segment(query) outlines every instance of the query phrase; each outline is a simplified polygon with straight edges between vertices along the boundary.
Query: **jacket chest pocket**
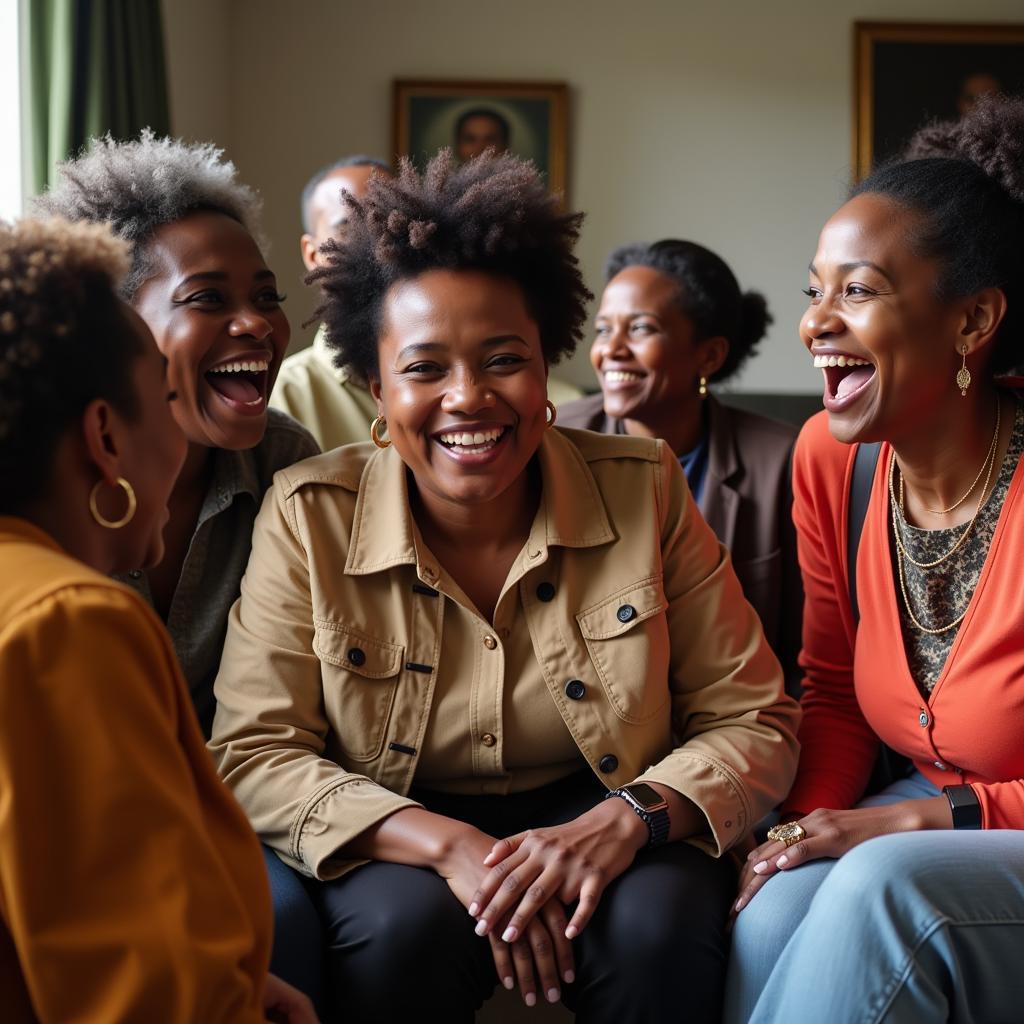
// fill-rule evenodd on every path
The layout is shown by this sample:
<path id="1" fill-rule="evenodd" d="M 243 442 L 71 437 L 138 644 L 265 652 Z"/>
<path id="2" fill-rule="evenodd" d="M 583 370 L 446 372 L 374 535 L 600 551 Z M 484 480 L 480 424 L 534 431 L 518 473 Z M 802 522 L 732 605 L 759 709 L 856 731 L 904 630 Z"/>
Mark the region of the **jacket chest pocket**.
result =
<path id="1" fill-rule="evenodd" d="M 660 712 L 669 700 L 668 672 L 669 664 L 669 641 L 666 617 L 667 604 L 660 575 L 626 587 L 576 616 L 590 657 L 615 714 L 624 721 L 635 724 L 646 722 Z"/>
<path id="2" fill-rule="evenodd" d="M 313 648 L 321 663 L 323 693 L 328 720 L 345 755 L 355 761 L 371 761 L 380 755 L 396 695 L 404 651 L 403 646 L 373 638 L 353 628 L 336 623 L 316 620 Z"/>

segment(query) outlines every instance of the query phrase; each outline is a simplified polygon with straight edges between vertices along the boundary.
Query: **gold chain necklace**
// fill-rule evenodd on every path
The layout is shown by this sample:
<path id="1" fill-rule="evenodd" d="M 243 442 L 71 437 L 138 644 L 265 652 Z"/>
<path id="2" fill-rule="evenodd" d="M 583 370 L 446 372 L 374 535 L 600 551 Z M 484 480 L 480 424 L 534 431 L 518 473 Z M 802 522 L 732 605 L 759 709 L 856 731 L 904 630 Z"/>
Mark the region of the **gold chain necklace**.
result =
<path id="1" fill-rule="evenodd" d="M 890 463 L 889 484 L 893 532 L 896 543 L 896 556 L 899 584 L 904 603 L 908 616 L 916 628 L 927 635 L 936 636 L 941 635 L 957 627 L 964 619 L 970 606 L 970 596 L 962 613 L 949 623 L 940 627 L 932 628 L 923 625 L 915 615 L 906 586 L 903 560 L 904 556 L 916 566 L 926 569 L 934 567 L 951 556 L 962 544 L 971 530 L 984 503 L 995 461 L 995 453 L 998 446 L 1000 415 L 1000 404 L 997 400 L 997 418 L 995 434 L 986 463 L 988 467 L 978 506 L 971 520 L 952 549 L 936 561 L 929 563 L 917 563 L 907 552 L 902 540 L 899 529 L 898 513 L 902 513 L 903 483 L 901 473 L 901 489 L 899 507 L 897 504 L 893 487 L 893 468 L 896 462 L 894 454 Z"/>
<path id="2" fill-rule="evenodd" d="M 958 501 L 943 510 L 936 510 L 924 505 L 925 512 L 936 515 L 948 515 L 964 503 L 974 490 L 981 478 L 989 461 L 992 457 L 998 440 L 999 427 L 1000 404 L 997 396 L 997 416 L 995 433 L 988 453 L 971 485 Z M 903 504 L 902 499 L 903 481 L 901 473 L 901 509 Z"/>

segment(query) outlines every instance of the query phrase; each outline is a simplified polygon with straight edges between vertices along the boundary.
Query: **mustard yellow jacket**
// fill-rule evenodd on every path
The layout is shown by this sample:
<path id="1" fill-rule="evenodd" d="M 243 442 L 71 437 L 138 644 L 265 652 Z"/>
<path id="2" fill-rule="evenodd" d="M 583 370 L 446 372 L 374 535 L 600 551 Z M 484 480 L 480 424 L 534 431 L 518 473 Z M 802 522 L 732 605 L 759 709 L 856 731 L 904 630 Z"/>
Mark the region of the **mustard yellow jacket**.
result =
<path id="1" fill-rule="evenodd" d="M 466 723 L 430 717 L 436 691 L 477 679 L 484 646 L 446 648 L 444 574 L 422 558 L 408 499 L 406 469 L 396 452 L 364 444 L 345 447 L 278 472 L 258 518 L 241 597 L 233 609 L 215 692 L 218 704 L 210 747 L 220 770 L 260 834 L 288 863 L 320 878 L 335 877 L 358 863 L 338 852 L 360 832 L 405 805 L 423 748 L 449 741 Z M 525 623 L 550 696 L 585 760 L 609 789 L 640 779 L 666 784 L 694 801 L 707 817 L 708 829 L 692 840 L 716 856 L 734 845 L 788 790 L 796 767 L 798 706 L 783 694 L 781 671 L 723 549 L 697 511 L 676 458 L 663 442 L 556 428 L 547 432 L 538 453 L 543 496 L 529 536 L 505 586 L 518 587 Z M 566 681 L 580 681 L 585 699 L 569 699 Z M 555 579 L 554 592 L 538 596 L 538 583 Z M 500 654 L 500 640 L 487 634 L 484 645 Z"/>

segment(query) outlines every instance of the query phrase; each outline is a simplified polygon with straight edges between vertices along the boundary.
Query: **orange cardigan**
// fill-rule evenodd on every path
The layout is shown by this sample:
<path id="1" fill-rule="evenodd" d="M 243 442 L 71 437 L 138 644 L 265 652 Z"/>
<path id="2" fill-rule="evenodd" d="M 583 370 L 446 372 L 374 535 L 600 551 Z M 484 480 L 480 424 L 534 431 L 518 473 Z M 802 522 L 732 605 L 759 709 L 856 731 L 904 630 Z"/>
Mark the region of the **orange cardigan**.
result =
<path id="1" fill-rule="evenodd" d="M 892 449 L 883 443 L 859 546 L 857 572 L 860 625 L 855 631 L 848 594 L 846 558 L 848 496 L 856 448 L 833 440 L 824 411 L 807 422 L 798 439 L 794 459 L 794 516 L 806 598 L 800 663 L 805 673 L 800 769 L 784 809 L 805 812 L 821 807 L 842 809 L 854 806 L 864 793 L 880 738 L 905 756 L 936 786 L 971 784 L 981 803 L 984 828 L 1024 828 L 1024 595 L 1020 575 L 1024 559 L 1024 459 L 1015 471 L 979 582 L 941 674 L 927 701 L 920 695 L 907 666 L 900 625 L 898 585 L 890 557 L 887 478 Z"/>
<path id="2" fill-rule="evenodd" d="M 0 517 L 0 1002 L 3 1021 L 159 1021 L 171 1024 L 262 1023 L 262 993 L 270 954 L 271 908 L 260 848 L 242 812 L 214 772 L 166 631 L 137 595 L 67 556 L 46 534 L 21 519 Z"/>

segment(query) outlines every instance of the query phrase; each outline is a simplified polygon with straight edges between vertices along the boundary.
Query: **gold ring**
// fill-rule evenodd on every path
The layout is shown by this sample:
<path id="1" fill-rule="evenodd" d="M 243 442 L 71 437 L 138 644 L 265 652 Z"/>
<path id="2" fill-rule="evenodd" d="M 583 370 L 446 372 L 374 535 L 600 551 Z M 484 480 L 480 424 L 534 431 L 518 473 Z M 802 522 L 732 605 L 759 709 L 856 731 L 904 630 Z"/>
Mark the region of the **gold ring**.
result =
<path id="1" fill-rule="evenodd" d="M 807 834 L 803 827 L 795 821 L 787 823 L 775 825 L 766 833 L 769 840 L 782 842 L 787 847 L 791 846 L 805 839 Z"/>

